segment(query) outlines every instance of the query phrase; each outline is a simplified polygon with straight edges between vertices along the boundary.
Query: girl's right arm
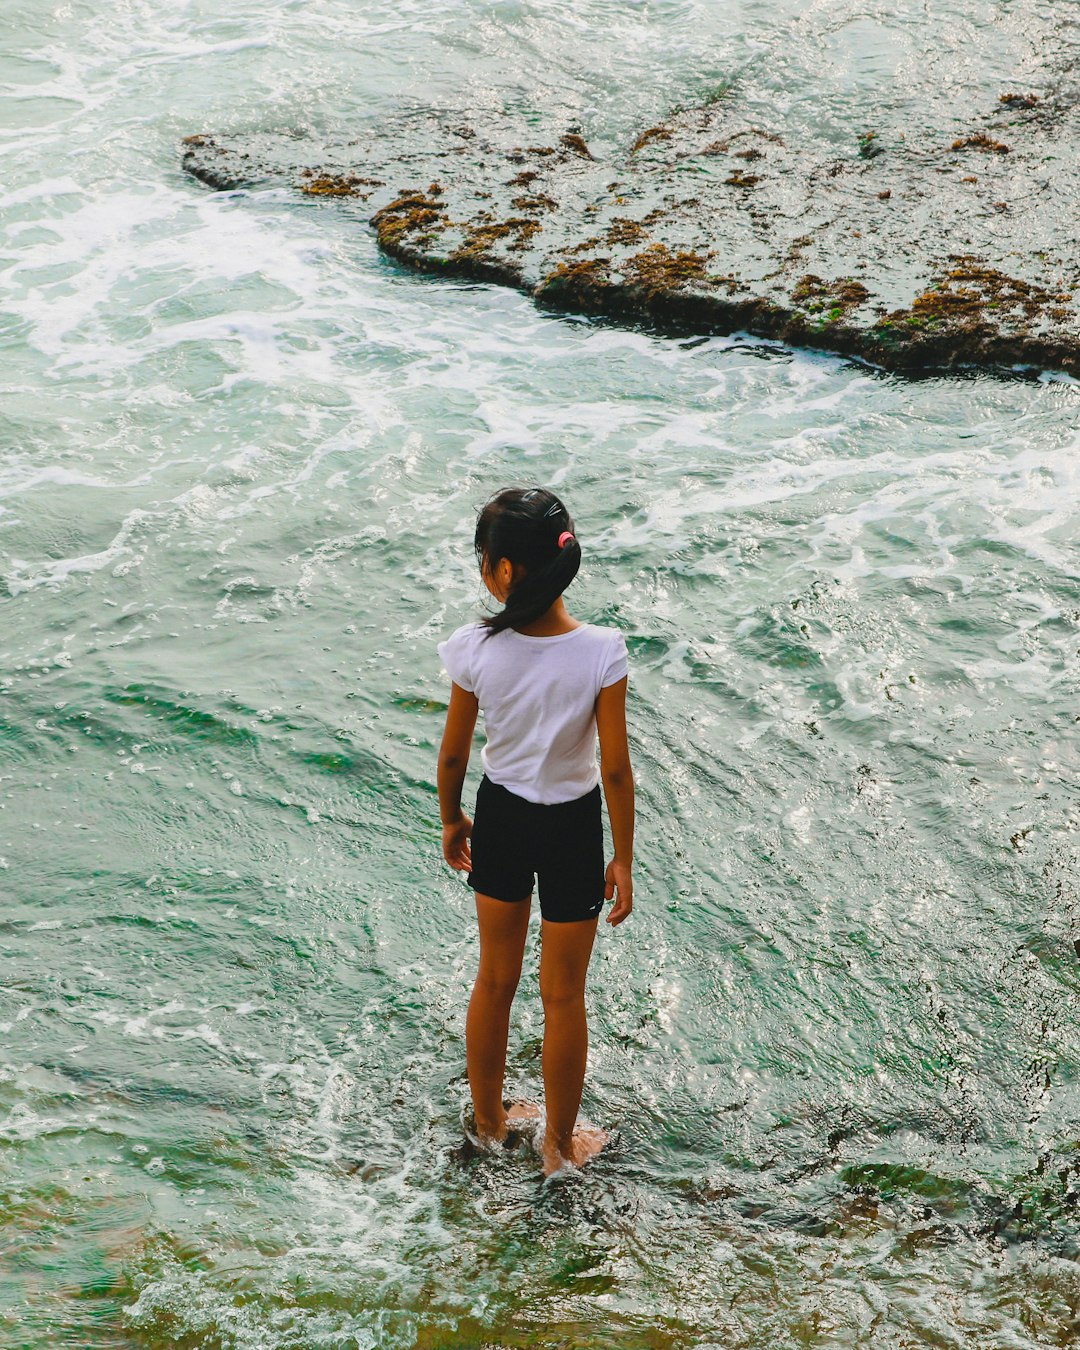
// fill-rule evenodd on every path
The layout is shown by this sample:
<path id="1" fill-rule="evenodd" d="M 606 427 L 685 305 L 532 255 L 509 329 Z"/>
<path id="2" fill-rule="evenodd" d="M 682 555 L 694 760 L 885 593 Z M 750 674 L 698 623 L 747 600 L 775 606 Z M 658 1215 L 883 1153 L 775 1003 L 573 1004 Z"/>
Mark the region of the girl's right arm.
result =
<path id="1" fill-rule="evenodd" d="M 442 843 L 444 858 L 456 870 L 471 871 L 471 852 L 468 841 L 471 835 L 472 821 L 461 811 L 461 792 L 467 768 L 479 705 L 475 694 L 453 682 L 446 722 L 438 759 L 437 780 L 442 827 Z"/>
<path id="2" fill-rule="evenodd" d="M 625 714 L 627 680 L 625 676 L 619 681 L 600 690 L 596 702 L 596 719 L 601 751 L 601 771 L 614 845 L 614 856 L 607 868 L 605 898 L 618 897 L 607 918 L 608 923 L 615 927 L 628 916 L 632 908 L 632 878 L 635 802 L 634 778 L 630 761 Z"/>

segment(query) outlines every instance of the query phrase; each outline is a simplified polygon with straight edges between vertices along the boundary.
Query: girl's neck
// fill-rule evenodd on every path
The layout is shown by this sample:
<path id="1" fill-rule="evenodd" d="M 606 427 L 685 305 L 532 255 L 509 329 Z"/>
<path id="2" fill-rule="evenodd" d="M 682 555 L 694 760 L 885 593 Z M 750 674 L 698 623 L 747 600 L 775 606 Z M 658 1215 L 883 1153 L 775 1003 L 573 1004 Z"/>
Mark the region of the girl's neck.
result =
<path id="1" fill-rule="evenodd" d="M 523 635 L 540 637 L 555 636 L 572 631 L 582 625 L 569 614 L 561 595 L 545 613 L 527 625 L 514 628 Z"/>

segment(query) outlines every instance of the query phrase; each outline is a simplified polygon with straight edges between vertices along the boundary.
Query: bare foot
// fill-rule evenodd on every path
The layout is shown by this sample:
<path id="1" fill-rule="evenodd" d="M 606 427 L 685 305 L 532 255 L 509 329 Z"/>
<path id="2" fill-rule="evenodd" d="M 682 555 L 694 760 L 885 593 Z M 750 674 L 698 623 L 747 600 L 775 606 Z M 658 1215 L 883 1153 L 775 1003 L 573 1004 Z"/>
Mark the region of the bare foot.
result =
<path id="1" fill-rule="evenodd" d="M 489 1146 L 497 1144 L 512 1145 L 517 1142 L 518 1132 L 523 1126 L 534 1125 L 541 1117 L 540 1107 L 535 1103 L 527 1101 L 503 1101 L 504 1113 L 502 1122 L 491 1132 L 482 1132 L 477 1128 L 477 1141 L 482 1145 Z"/>
<path id="2" fill-rule="evenodd" d="M 534 1137 L 538 1128 L 541 1116 L 541 1110 L 538 1104 L 527 1101 L 503 1102 L 506 1112 L 504 1132 L 500 1141 L 507 1147 L 515 1147 L 522 1135 Z"/>
<path id="3" fill-rule="evenodd" d="M 553 1143 L 545 1138 L 542 1151 L 544 1176 L 550 1176 L 568 1164 L 580 1168 L 591 1158 L 600 1152 L 610 1137 L 607 1132 L 597 1127 L 585 1126 L 576 1126 L 573 1132 L 568 1150 L 562 1156 Z"/>

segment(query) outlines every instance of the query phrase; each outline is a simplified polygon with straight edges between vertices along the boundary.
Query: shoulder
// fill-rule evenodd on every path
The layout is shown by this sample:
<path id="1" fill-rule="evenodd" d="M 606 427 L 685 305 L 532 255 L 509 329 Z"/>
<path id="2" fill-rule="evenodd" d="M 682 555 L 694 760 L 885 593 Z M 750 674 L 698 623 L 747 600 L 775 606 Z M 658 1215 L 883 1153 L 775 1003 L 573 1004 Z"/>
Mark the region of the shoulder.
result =
<path id="1" fill-rule="evenodd" d="M 465 642 L 479 638 L 484 631 L 484 625 L 479 621 L 470 621 L 454 630 L 446 641 Z"/>
<path id="2" fill-rule="evenodd" d="M 448 637 L 437 644 L 437 651 L 452 680 L 469 692 L 475 692 L 475 682 L 479 643 L 485 630 L 483 624 L 474 621 L 461 626 Z"/>
<path id="3" fill-rule="evenodd" d="M 628 674 L 627 650 L 624 636 L 620 630 L 599 625 L 588 625 L 593 631 L 591 636 L 596 656 L 599 688 L 603 688 L 620 680 Z"/>
<path id="4" fill-rule="evenodd" d="M 590 639 L 595 647 L 606 652 L 626 651 L 625 639 L 620 629 L 607 626 L 590 623 L 583 625 L 590 630 Z"/>
<path id="5" fill-rule="evenodd" d="M 440 655 L 471 656 L 483 650 L 487 628 L 482 623 L 475 621 L 463 625 L 454 630 L 449 636 L 437 644 L 437 649 Z"/>

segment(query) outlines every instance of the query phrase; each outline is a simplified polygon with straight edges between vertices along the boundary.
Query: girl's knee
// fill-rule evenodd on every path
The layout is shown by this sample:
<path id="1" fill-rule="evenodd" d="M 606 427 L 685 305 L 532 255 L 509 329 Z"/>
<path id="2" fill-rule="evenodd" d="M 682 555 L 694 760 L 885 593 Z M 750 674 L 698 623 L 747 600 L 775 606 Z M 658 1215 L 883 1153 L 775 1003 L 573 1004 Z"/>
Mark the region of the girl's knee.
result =
<path id="1" fill-rule="evenodd" d="M 520 973 L 492 971 L 481 969 L 477 976 L 474 987 L 479 994 L 487 1000 L 497 1004 L 510 1004 L 514 997 L 519 983 Z"/>
<path id="2" fill-rule="evenodd" d="M 584 1005 L 584 985 L 570 985 L 559 982 L 548 983 L 542 980 L 540 986 L 541 1000 L 546 1011 L 556 1011 L 567 1010 Z"/>

